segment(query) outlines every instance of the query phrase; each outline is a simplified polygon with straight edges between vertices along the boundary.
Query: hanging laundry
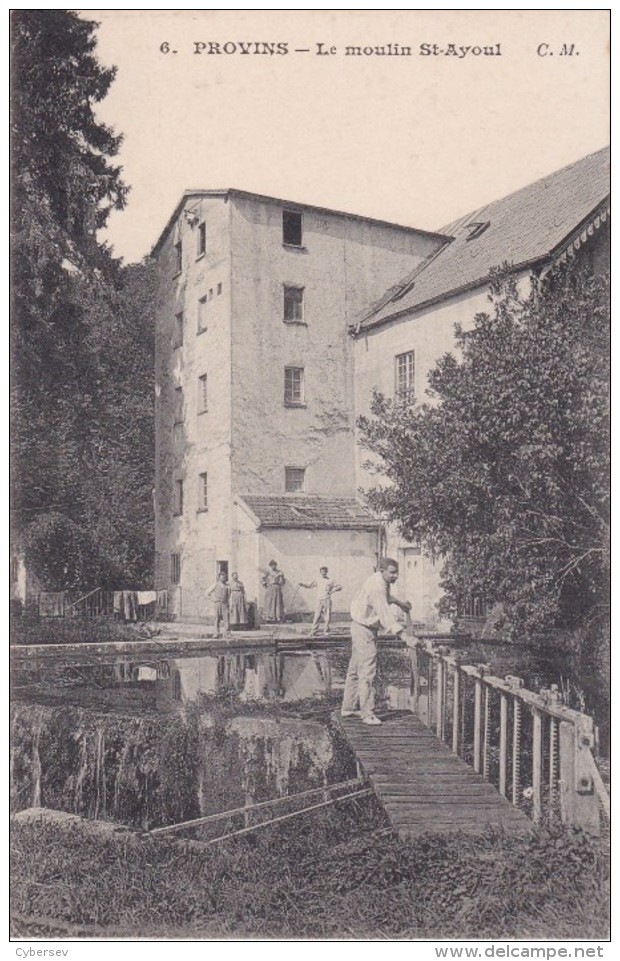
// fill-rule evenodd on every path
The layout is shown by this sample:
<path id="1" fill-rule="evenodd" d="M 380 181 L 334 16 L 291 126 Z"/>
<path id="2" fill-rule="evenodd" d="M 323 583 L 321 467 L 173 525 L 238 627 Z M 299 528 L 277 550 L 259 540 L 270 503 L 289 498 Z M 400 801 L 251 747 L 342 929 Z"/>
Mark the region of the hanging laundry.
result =
<path id="1" fill-rule="evenodd" d="M 157 592 L 153 590 L 154 591 L 137 591 L 137 603 L 141 606 L 149 605 L 156 602 L 157 598 Z"/>
<path id="2" fill-rule="evenodd" d="M 123 597 L 124 619 L 127 621 L 136 621 L 138 618 L 138 610 L 137 595 L 135 591 L 122 591 Z"/>

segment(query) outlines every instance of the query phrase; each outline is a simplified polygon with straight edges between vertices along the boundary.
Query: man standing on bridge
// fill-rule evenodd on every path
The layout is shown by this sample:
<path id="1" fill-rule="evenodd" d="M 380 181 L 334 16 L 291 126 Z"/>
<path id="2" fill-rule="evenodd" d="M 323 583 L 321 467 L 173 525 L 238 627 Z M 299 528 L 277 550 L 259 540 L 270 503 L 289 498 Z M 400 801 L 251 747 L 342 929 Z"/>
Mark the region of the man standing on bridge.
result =
<path id="1" fill-rule="evenodd" d="M 382 721 L 374 714 L 377 653 L 377 636 L 381 627 L 387 633 L 401 634 L 405 625 L 396 620 L 390 608 L 391 603 L 407 613 L 411 610 L 411 603 L 400 601 L 390 595 L 390 586 L 397 580 L 399 572 L 398 563 L 390 558 L 382 557 L 379 564 L 379 570 L 369 576 L 351 603 L 351 627 L 352 651 L 346 677 L 341 713 L 343 717 L 361 716 L 362 722 L 369 725 L 379 725 Z"/>

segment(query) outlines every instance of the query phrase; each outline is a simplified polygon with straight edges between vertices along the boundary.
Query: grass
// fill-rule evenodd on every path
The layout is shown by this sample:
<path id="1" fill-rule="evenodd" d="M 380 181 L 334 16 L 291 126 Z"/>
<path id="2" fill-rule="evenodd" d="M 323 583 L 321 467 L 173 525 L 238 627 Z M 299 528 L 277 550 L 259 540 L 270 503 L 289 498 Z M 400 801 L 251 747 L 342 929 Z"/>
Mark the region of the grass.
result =
<path id="1" fill-rule="evenodd" d="M 87 837 L 78 828 L 49 824 L 12 824 L 12 908 L 16 936 L 90 936 L 223 938 L 414 939 L 605 939 L 608 935 L 608 867 L 605 843 L 579 833 L 556 829 L 518 840 L 495 832 L 476 839 L 457 834 L 402 843 L 389 829 L 374 798 L 352 801 L 206 849 L 151 837 L 133 844 L 119 838 Z"/>

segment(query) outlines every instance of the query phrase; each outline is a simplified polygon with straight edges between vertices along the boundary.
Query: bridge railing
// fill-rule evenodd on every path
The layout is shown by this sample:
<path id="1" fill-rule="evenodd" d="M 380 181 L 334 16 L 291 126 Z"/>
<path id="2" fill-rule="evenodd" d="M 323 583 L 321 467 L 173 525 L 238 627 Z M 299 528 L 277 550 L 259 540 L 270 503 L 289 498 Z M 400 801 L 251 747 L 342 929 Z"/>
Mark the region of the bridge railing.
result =
<path id="1" fill-rule="evenodd" d="M 536 693 L 525 688 L 520 678 L 508 675 L 504 678 L 493 676 L 486 664 L 467 665 L 459 653 L 434 645 L 429 640 L 419 640 L 412 649 L 413 669 L 413 709 L 423 722 L 488 781 L 495 784 L 500 793 L 522 809 L 536 822 L 555 820 L 599 834 L 603 819 L 609 819 L 610 801 L 595 760 L 597 733 L 592 717 L 565 706 L 556 685 Z"/>

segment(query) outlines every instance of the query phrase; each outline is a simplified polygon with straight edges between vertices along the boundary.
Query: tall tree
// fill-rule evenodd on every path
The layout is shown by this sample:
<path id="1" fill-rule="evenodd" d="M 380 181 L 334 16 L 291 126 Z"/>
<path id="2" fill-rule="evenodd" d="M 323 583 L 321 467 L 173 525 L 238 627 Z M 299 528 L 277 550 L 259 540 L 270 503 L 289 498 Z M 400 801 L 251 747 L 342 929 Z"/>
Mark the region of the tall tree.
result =
<path id="1" fill-rule="evenodd" d="M 12 12 L 12 274 L 13 304 L 11 330 L 12 462 L 14 528 L 20 541 L 30 539 L 37 572 L 57 587 L 81 583 L 88 577 L 86 560 L 92 545 L 85 517 L 88 508 L 82 469 L 91 426 L 101 410 L 101 356 L 90 334 L 88 308 L 95 298 L 110 298 L 117 280 L 118 265 L 96 233 L 105 226 L 111 210 L 123 208 L 127 193 L 119 167 L 112 163 L 122 140 L 95 117 L 95 105 L 104 98 L 114 78 L 116 68 L 104 68 L 95 57 L 95 24 L 64 10 L 25 10 Z"/>
<path id="2" fill-rule="evenodd" d="M 535 286 L 529 299 L 520 300 L 512 283 L 496 282 L 492 313 L 477 315 L 472 331 L 455 330 L 458 353 L 444 356 L 429 377 L 431 401 L 414 406 L 398 405 L 377 394 L 371 416 L 360 419 L 363 444 L 377 456 L 374 469 L 391 481 L 369 492 L 370 502 L 394 521 L 409 540 L 420 541 L 443 558 L 444 610 L 455 615 L 459 598 L 472 592 L 504 604 L 509 628 L 515 633 L 540 631 L 555 626 L 575 627 L 607 613 L 609 493 L 608 375 L 609 277 L 594 277 L 579 269 L 554 274 L 545 284 Z"/>
<path id="3" fill-rule="evenodd" d="M 98 403 L 96 416 L 88 420 L 81 467 L 81 486 L 84 502 L 84 520 L 96 549 L 98 571 L 92 575 L 100 585 L 111 587 L 123 585 L 151 587 L 154 551 L 153 500 L 154 468 L 154 330 L 152 307 L 155 297 L 156 278 L 153 265 L 148 263 L 125 267 L 121 270 L 117 289 L 107 298 L 89 304 L 90 346 L 99 361 Z"/>

